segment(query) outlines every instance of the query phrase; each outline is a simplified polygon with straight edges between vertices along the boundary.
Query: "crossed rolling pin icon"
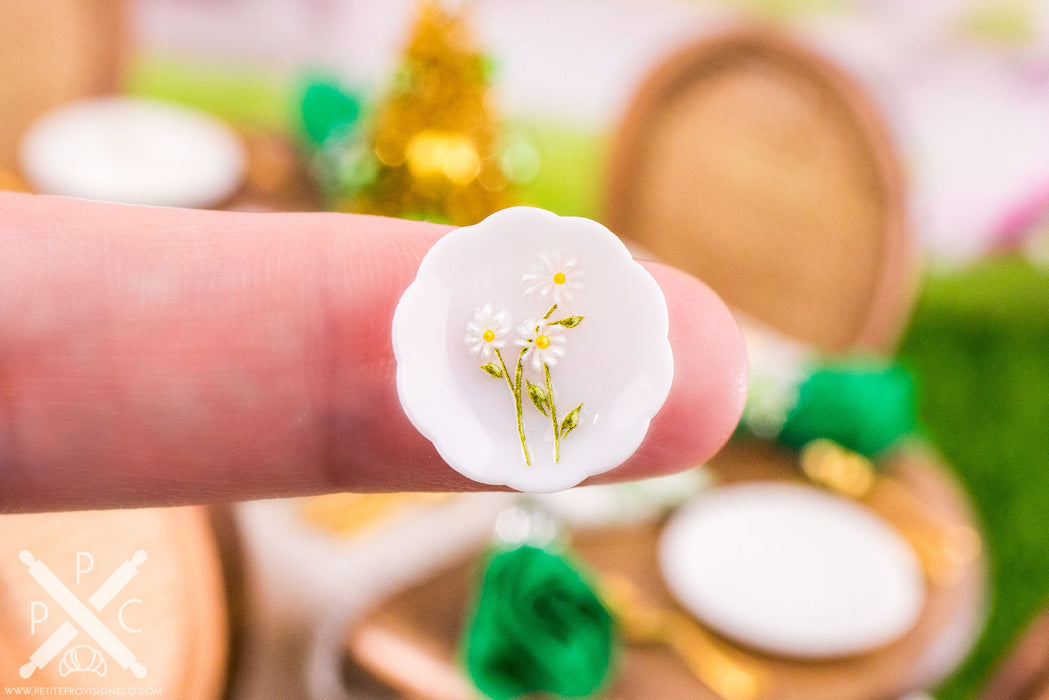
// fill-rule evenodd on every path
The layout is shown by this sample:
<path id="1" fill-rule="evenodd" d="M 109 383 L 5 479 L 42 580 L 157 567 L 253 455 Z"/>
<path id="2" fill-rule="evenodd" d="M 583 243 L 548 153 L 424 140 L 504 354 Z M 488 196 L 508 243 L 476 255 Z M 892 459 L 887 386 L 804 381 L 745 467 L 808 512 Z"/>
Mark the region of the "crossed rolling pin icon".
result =
<path id="1" fill-rule="evenodd" d="M 147 675 L 147 668 L 138 660 L 135 655 L 94 613 L 91 609 L 72 594 L 69 590 L 43 562 L 34 558 L 29 550 L 21 550 L 19 559 L 29 567 L 29 573 L 74 622 L 122 667 L 129 670 L 139 680 Z M 100 611 L 118 595 L 138 572 L 138 568 L 147 558 L 146 552 L 139 550 L 117 568 L 87 600 L 94 611 Z M 69 645 L 80 632 L 67 620 L 41 644 L 19 671 L 21 677 L 27 679 L 38 669 L 42 668 Z"/>

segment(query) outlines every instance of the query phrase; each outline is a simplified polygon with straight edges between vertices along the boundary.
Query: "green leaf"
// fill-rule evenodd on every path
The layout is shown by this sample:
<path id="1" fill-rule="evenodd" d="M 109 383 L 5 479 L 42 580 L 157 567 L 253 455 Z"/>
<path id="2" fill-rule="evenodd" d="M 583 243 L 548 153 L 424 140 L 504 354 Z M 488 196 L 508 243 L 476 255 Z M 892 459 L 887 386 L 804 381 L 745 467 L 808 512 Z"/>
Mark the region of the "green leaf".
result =
<path id="1" fill-rule="evenodd" d="M 491 376 L 495 378 L 500 378 L 503 376 L 503 372 L 501 368 L 494 363 L 491 362 L 481 366 L 481 369 Z"/>
<path id="2" fill-rule="evenodd" d="M 564 418 L 561 423 L 560 430 L 560 437 L 563 438 L 577 426 L 579 422 L 579 414 L 583 404 L 581 403 L 569 412 Z"/>
<path id="3" fill-rule="evenodd" d="M 548 398 L 544 389 L 530 381 L 526 380 L 527 394 L 535 406 L 544 416 L 548 415 L 546 408 L 548 402 Z"/>
<path id="4" fill-rule="evenodd" d="M 583 316 L 575 315 L 553 322 L 551 325 L 560 325 L 566 328 L 575 328 L 584 318 Z"/>

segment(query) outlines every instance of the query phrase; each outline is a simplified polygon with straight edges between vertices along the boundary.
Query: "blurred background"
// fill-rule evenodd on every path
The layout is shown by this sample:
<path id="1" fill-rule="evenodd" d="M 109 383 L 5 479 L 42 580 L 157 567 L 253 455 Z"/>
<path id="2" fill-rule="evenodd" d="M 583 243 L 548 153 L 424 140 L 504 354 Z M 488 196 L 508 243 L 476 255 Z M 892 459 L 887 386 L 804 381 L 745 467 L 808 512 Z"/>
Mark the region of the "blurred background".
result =
<path id="1" fill-rule="evenodd" d="M 581 487 L 556 495 L 345 494 L 217 507 L 2 516 L 0 566 L 0 679 L 6 687 L 128 687 L 173 698 L 512 697 L 534 693 L 571 697 L 760 698 L 1049 697 L 1049 556 L 1049 18 L 1049 3 L 1036 0 L 523 0 L 425 1 L 279 0 L 0 0 L 0 189 L 142 204 L 258 211 L 327 210 L 370 213 L 466 225 L 508 205 L 528 204 L 604 222 L 641 256 L 662 259 L 706 280 L 738 313 L 752 357 L 751 397 L 738 435 L 716 460 L 679 475 L 614 487 Z M 151 674 L 136 680 L 89 642 L 43 649 L 62 619 L 34 620 L 35 585 L 15 553 L 27 547 L 85 595 L 123 563 L 140 569 L 120 594 L 140 601 L 132 646 Z M 113 626 L 127 621 L 108 607 L 98 615 Z"/>

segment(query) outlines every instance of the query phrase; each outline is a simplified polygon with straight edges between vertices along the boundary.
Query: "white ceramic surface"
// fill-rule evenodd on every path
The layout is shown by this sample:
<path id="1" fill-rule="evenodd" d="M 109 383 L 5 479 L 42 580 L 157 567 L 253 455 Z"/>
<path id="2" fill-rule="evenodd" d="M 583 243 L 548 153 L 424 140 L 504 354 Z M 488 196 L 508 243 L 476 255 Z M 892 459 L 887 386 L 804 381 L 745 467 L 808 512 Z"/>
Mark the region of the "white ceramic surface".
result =
<path id="1" fill-rule="evenodd" d="M 566 525 L 576 530 L 620 527 L 652 521 L 688 500 L 711 483 L 711 475 L 705 468 L 699 467 L 673 474 L 619 483 L 581 486 L 556 493 L 532 496 L 540 506 Z"/>
<path id="2" fill-rule="evenodd" d="M 197 111 L 157 101 L 125 97 L 106 97 L 81 100 L 55 109 L 36 122 L 22 139 L 20 154 L 21 167 L 28 181 L 41 193 L 123 203 L 196 208 L 212 206 L 229 197 L 241 181 L 245 159 L 239 140 L 222 122 Z"/>
<path id="3" fill-rule="evenodd" d="M 667 585 L 680 603 L 710 627 L 749 646 L 785 656 L 803 658 L 832 658 L 867 652 L 897 639 L 913 627 L 924 605 L 925 587 L 922 569 L 912 549 L 888 523 L 860 504 L 805 485 L 768 482 L 727 486 L 708 491 L 676 514 L 668 524 L 661 539 L 660 562 Z"/>
<path id="4" fill-rule="evenodd" d="M 554 492 L 620 465 L 637 449 L 670 390 L 673 372 L 666 303 L 658 284 L 611 232 L 594 221 L 517 206 L 497 213 L 476 225 L 455 230 L 437 242 L 422 261 L 417 276 L 399 302 L 393 321 L 393 347 L 398 362 L 397 385 L 403 407 L 416 428 L 432 441 L 447 463 L 465 476 L 484 484 L 504 484 L 521 491 Z M 581 405 L 576 426 L 556 439 L 549 411 L 541 412 L 528 396 L 528 382 L 546 392 L 544 365 L 548 367 L 559 427 L 576 406 Z M 521 427 L 531 464 L 525 463 L 513 385 L 521 386 Z M 556 302 L 557 307 L 543 323 L 542 318 Z M 482 370 L 488 363 L 498 377 Z M 519 356 L 522 380 L 516 382 Z"/>

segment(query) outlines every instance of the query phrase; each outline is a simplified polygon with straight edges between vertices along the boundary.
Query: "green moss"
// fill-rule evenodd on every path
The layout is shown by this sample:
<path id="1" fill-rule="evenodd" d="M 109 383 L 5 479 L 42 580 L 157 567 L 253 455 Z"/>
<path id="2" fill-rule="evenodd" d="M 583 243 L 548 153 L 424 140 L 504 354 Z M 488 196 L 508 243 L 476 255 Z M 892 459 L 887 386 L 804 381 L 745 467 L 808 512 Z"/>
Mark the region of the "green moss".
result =
<path id="1" fill-rule="evenodd" d="M 1028 622 L 1049 599 L 1049 558 L 1045 555 L 1049 525 L 1049 275 L 1018 259 L 997 259 L 961 271 L 928 279 L 900 355 L 920 378 L 919 413 L 923 426 L 968 488 L 984 524 L 993 583 L 987 628 L 968 661 L 937 695 L 943 698 L 971 698 Z"/>
<path id="2" fill-rule="evenodd" d="M 573 698 L 591 698 L 609 677 L 615 644 L 612 618 L 583 573 L 568 559 L 548 550 L 529 546 L 494 552 L 490 555 L 463 642 L 465 665 L 473 681 L 486 697 L 501 700 L 537 695 Z"/>

